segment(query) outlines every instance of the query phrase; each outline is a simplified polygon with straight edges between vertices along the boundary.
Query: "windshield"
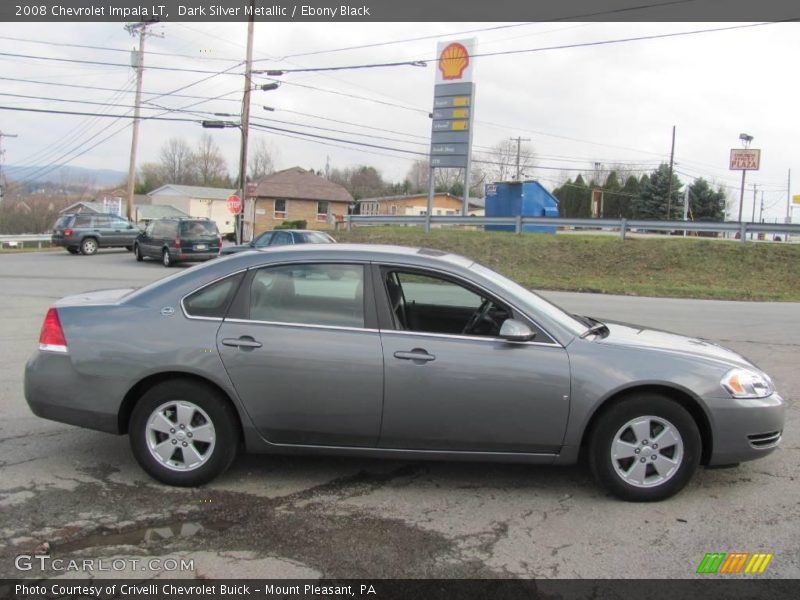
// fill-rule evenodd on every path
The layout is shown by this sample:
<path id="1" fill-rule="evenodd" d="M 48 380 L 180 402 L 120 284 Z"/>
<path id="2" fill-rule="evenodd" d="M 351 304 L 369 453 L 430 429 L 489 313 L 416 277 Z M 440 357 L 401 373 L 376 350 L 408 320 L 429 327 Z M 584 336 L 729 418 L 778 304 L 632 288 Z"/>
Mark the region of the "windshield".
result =
<path id="1" fill-rule="evenodd" d="M 522 304 L 521 308 L 530 312 L 531 316 L 544 315 L 576 335 L 580 335 L 587 329 L 586 325 L 570 314 L 514 281 L 475 261 L 470 269 L 479 275 L 511 292 Z"/>

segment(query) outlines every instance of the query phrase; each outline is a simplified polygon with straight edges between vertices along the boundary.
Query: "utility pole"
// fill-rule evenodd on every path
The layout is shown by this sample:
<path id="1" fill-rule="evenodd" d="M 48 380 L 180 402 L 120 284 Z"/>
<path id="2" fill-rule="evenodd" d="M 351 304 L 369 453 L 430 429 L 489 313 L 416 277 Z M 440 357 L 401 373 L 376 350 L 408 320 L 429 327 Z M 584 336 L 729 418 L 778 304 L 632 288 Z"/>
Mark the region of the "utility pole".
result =
<path id="1" fill-rule="evenodd" d="M 511 141 L 517 141 L 516 164 L 516 176 L 515 180 L 520 182 L 521 170 L 521 141 L 531 141 L 531 138 L 524 138 L 518 137 L 516 138 L 510 138 Z"/>
<path id="2" fill-rule="evenodd" d="M 0 130 L 0 202 L 4 199 L 6 185 L 6 181 L 3 172 L 3 167 L 5 150 L 3 148 L 3 138 L 15 138 L 19 136 L 16 134 L 7 134 Z"/>
<path id="3" fill-rule="evenodd" d="M 672 138 L 670 158 L 669 171 L 668 193 L 667 202 L 667 212 L 666 219 L 671 220 L 671 198 L 673 187 L 673 177 L 674 155 L 675 146 L 676 126 L 673 126 L 672 131 Z"/>
<path id="4" fill-rule="evenodd" d="M 755 211 L 757 199 L 757 184 L 753 184 L 753 202 L 752 211 L 751 222 L 755 222 Z M 754 239 L 755 235 L 755 232 L 751 232 L 751 239 Z"/>
<path id="5" fill-rule="evenodd" d="M 759 212 L 759 222 L 763 224 L 763 219 L 764 199 L 764 192 L 762 189 L 761 196 Z"/>
<path id="6" fill-rule="evenodd" d="M 254 8 L 255 0 L 250 0 L 249 4 L 251 9 L 248 24 L 245 77 L 241 121 L 241 140 L 239 174 L 241 206 L 240 211 L 236 216 L 236 244 L 242 244 L 244 212 L 246 202 L 247 182 L 246 184 L 250 107 L 250 100 L 252 88 L 252 63 L 254 28 L 255 12 Z"/>
<path id="7" fill-rule="evenodd" d="M 146 28 L 155 22 L 153 21 L 126 24 L 125 28 L 131 36 L 139 35 L 139 44 L 134 67 L 136 71 L 137 81 L 135 100 L 134 117 L 132 127 L 132 137 L 128 177 L 126 199 L 126 216 L 128 220 L 132 220 L 133 214 L 133 201 L 136 173 L 136 159 L 138 140 L 143 73 L 144 67 L 144 53 L 145 39 L 149 34 Z"/>
<path id="8" fill-rule="evenodd" d="M 786 212 L 785 223 L 789 224 L 792 221 L 791 216 L 791 169 L 788 170 L 787 185 L 787 199 Z M 789 241 L 789 233 L 787 232 L 785 236 L 785 241 Z"/>

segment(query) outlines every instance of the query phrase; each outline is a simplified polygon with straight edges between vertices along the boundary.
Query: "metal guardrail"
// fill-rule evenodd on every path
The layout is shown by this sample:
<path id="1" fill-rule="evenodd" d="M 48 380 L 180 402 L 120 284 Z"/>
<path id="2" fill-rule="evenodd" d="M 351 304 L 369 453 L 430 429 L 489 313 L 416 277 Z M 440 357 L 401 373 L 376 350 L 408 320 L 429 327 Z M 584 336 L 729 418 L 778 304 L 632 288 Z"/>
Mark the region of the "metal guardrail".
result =
<path id="1" fill-rule="evenodd" d="M 775 233 L 800 235 L 800 224 L 778 224 L 747 222 L 722 222 L 688 221 L 607 219 L 550 218 L 542 217 L 500 217 L 428 216 L 424 215 L 406 216 L 372 215 L 346 215 L 343 223 L 350 232 L 354 225 L 423 225 L 428 232 L 432 225 L 470 225 L 474 226 L 493 225 L 513 226 L 516 233 L 522 233 L 524 225 L 542 225 L 560 227 L 613 230 L 619 231 L 621 239 L 625 239 L 626 233 L 633 230 L 659 231 L 726 232 L 738 232 L 741 241 L 746 242 L 748 233 Z"/>
<path id="2" fill-rule="evenodd" d="M 9 247 L 19 247 L 21 248 L 26 246 L 26 242 L 31 243 L 35 243 L 37 247 L 41 248 L 45 242 L 48 247 L 50 244 L 51 238 L 51 234 L 17 234 L 13 235 L 0 235 L 0 247 L 6 248 Z"/>

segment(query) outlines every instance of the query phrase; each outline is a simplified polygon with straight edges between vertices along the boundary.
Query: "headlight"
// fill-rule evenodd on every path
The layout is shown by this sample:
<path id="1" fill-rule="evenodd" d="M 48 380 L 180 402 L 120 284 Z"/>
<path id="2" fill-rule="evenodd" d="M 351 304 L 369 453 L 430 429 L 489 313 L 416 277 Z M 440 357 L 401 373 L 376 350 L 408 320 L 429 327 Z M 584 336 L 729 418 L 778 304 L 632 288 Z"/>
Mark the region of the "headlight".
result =
<path id="1" fill-rule="evenodd" d="M 774 392 L 774 388 L 771 381 L 767 375 L 750 370 L 737 368 L 731 370 L 724 375 L 720 382 L 723 388 L 727 391 L 735 398 L 762 398 L 768 396 Z"/>

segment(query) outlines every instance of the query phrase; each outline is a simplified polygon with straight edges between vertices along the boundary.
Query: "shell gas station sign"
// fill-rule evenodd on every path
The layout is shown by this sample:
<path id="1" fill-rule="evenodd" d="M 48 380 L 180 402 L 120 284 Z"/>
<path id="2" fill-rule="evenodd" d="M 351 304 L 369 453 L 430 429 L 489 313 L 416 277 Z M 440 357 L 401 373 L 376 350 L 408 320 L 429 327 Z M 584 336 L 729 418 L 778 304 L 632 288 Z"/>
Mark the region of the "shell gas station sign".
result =
<path id="1" fill-rule="evenodd" d="M 440 42 L 437 47 L 436 75 L 433 106 L 430 163 L 432 168 L 468 168 L 471 144 L 475 86 L 473 80 L 475 39 L 466 39 L 454 41 Z"/>

